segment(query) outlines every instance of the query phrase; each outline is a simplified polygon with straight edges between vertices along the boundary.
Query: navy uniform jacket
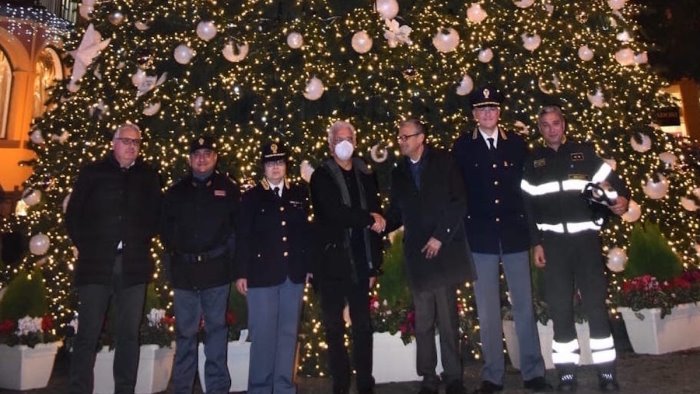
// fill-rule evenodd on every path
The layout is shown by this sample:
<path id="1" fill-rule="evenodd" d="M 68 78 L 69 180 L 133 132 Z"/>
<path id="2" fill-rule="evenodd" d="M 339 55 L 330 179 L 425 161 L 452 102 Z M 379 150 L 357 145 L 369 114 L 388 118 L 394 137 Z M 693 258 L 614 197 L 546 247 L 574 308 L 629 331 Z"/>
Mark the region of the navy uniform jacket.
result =
<path id="1" fill-rule="evenodd" d="M 271 189 L 268 181 L 264 180 L 243 194 L 241 205 L 241 212 L 238 225 L 238 243 L 237 250 L 238 278 L 246 278 L 248 287 L 267 287 L 281 284 L 288 278 L 294 283 L 303 283 L 307 272 L 310 272 L 311 244 L 313 240 L 309 221 L 309 197 L 307 188 L 303 185 L 285 181 L 282 196 L 278 197 Z"/>
<path id="2" fill-rule="evenodd" d="M 453 148 L 453 154 L 460 169 L 466 187 L 468 204 L 465 222 L 468 240 L 472 251 L 478 253 L 495 254 L 521 252 L 529 249 L 530 243 L 528 232 L 528 224 L 520 184 L 522 179 L 524 162 L 528 153 L 527 146 L 523 138 L 516 134 L 499 129 L 496 152 L 490 152 L 487 145 L 477 127 L 473 132 L 462 134 L 456 141 Z"/>
<path id="3" fill-rule="evenodd" d="M 232 241 L 235 236 L 236 217 L 238 213 L 240 193 L 237 185 L 228 177 L 215 171 L 209 178 L 200 181 L 189 175 L 170 187 L 166 194 L 163 206 L 161 237 L 170 258 L 169 274 L 173 288 L 188 289 L 203 289 L 223 285 L 230 282 L 234 276 L 233 246 Z M 199 262 L 197 256 L 203 256 Z"/>

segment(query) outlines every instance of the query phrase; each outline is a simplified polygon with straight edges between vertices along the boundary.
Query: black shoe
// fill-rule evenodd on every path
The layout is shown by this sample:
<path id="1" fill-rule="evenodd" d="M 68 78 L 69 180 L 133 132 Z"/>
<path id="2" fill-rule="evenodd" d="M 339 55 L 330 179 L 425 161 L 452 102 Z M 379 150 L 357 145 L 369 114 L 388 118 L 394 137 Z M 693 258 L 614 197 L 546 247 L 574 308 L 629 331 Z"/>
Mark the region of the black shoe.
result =
<path id="1" fill-rule="evenodd" d="M 620 391 L 620 387 L 618 383 L 615 378 L 614 374 L 608 373 L 602 373 L 598 375 L 599 390 L 602 392 L 616 392 Z"/>
<path id="2" fill-rule="evenodd" d="M 466 394 L 466 391 L 461 381 L 459 380 L 455 380 L 447 385 L 446 390 L 446 394 Z"/>
<path id="3" fill-rule="evenodd" d="M 574 374 L 561 374 L 560 377 L 559 382 L 557 387 L 557 391 L 562 392 L 575 392 L 577 388 L 577 382 L 576 378 Z"/>
<path id="4" fill-rule="evenodd" d="M 485 380 L 483 382 L 482 380 L 480 387 L 473 393 L 478 394 L 489 394 L 499 392 L 503 390 L 503 385 L 498 385 L 489 381 Z"/>
<path id="5" fill-rule="evenodd" d="M 538 377 L 524 381 L 524 388 L 536 392 L 549 392 L 553 391 L 553 386 L 548 383 L 544 377 Z"/>
<path id="6" fill-rule="evenodd" d="M 437 389 L 433 389 L 426 387 L 422 387 L 418 393 L 419 394 L 438 394 L 438 390 Z"/>

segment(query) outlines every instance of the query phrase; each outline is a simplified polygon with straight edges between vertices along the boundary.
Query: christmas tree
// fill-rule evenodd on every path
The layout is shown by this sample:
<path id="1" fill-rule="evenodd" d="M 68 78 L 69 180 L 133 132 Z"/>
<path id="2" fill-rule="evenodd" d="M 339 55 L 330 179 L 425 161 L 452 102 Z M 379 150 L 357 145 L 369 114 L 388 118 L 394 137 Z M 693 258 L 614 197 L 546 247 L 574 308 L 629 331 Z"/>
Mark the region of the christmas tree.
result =
<path id="1" fill-rule="evenodd" d="M 313 167 L 327 155 L 326 129 L 336 119 L 348 119 L 358 130 L 358 155 L 366 157 L 379 174 L 382 187 L 386 191 L 388 174 L 399 155 L 394 139 L 398 121 L 413 116 L 428 124 L 431 144 L 448 148 L 461 131 L 474 126 L 467 96 L 477 85 L 494 84 L 507 96 L 502 111 L 502 126 L 527 135 L 533 145 L 540 143 L 536 131 L 536 113 L 543 104 L 560 104 L 567 116 L 569 136 L 590 141 L 624 178 L 632 191 L 632 207 L 622 220 L 613 218 L 605 228 L 605 252 L 612 247 L 626 248 L 632 224 L 638 220 L 655 221 L 686 265 L 696 265 L 695 242 L 699 224 L 695 212 L 700 189 L 695 189 L 693 173 L 684 163 L 679 144 L 653 124 L 655 109 L 672 105 L 670 98 L 658 92 L 664 82 L 650 71 L 634 19 L 640 7 L 622 0 L 591 0 L 579 2 L 560 0 L 487 0 L 471 3 L 455 0 L 246 0 L 195 0 L 186 2 L 161 0 L 118 0 L 100 3 L 84 0 L 80 11 L 86 20 L 65 43 L 74 70 L 70 80 L 56 88 L 49 105 L 52 110 L 36 121 L 30 136 L 37 158 L 17 215 L 4 224 L 3 231 L 19 231 L 31 237 L 31 252 L 19 265 L 7 267 L 0 277 L 3 285 L 21 269 L 40 265 L 48 281 L 51 307 L 59 321 L 71 319 L 70 279 L 75 257 L 63 224 L 64 207 L 81 165 L 106 155 L 115 126 L 127 121 L 138 124 L 144 132 L 143 156 L 158 168 L 166 186 L 186 173 L 186 143 L 196 134 L 206 131 L 215 135 L 221 148 L 219 167 L 243 185 L 260 176 L 259 147 L 270 139 L 283 141 L 291 147 L 293 176 L 307 178 L 308 172 L 295 169 Z M 302 347 L 306 373 L 317 374 L 324 347 L 316 303 L 309 293 Z M 465 339 L 473 342 L 476 327 L 469 287 L 461 290 L 461 313 Z M 617 291 L 620 278 L 611 273 L 611 292 Z M 167 287 L 156 274 L 156 280 L 167 295 Z M 159 244 L 154 244 L 153 254 L 158 260 Z"/>

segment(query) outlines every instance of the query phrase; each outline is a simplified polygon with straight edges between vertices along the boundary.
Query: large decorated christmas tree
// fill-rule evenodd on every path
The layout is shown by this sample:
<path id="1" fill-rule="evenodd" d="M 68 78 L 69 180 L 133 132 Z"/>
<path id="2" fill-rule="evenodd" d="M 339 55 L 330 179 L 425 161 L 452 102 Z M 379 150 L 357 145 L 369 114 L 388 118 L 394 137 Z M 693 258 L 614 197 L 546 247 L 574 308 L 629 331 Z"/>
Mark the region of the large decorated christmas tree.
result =
<path id="1" fill-rule="evenodd" d="M 622 0 L 484 0 L 468 4 L 460 0 L 204 0 L 182 1 L 152 0 L 118 0 L 98 3 L 82 0 L 83 22 L 66 43 L 73 76 L 53 92 L 50 109 L 31 129 L 31 145 L 38 155 L 17 215 L 4 224 L 3 231 L 20 231 L 30 237 L 31 252 L 18 264 L 6 267 L 0 278 L 2 285 L 22 268 L 41 265 L 49 287 L 52 312 L 64 322 L 73 316 L 70 284 L 75 254 L 64 227 L 64 208 L 81 165 L 106 155 L 115 126 L 127 121 L 138 124 L 144 132 L 143 156 L 158 168 L 166 186 L 186 172 L 187 141 L 200 131 L 214 134 L 222 148 L 219 167 L 243 185 L 260 176 L 259 147 L 271 138 L 289 144 L 293 156 L 292 176 L 300 178 L 327 155 L 326 128 L 337 119 L 347 119 L 358 128 L 358 152 L 378 170 L 384 191 L 388 174 L 399 155 L 394 139 L 398 122 L 407 117 L 421 118 L 429 127 L 431 144 L 448 148 L 463 129 L 474 127 L 467 94 L 484 83 L 498 86 L 507 96 L 502 111 L 502 126 L 527 135 L 532 144 L 537 144 L 536 113 L 543 104 L 559 104 L 567 115 L 569 135 L 590 141 L 624 178 L 632 191 L 632 207 L 622 220 L 612 218 L 605 230 L 605 249 L 626 248 L 632 222 L 645 220 L 657 223 L 685 264 L 697 265 L 695 246 L 698 224 L 694 175 L 685 166 L 678 142 L 654 126 L 654 113 L 672 102 L 658 91 L 664 83 L 651 72 L 633 20 L 639 7 Z M 316 360 L 324 350 L 315 304 L 309 300 L 303 359 Z M 462 290 L 463 327 L 476 330 L 469 288 Z M 617 275 L 611 274 L 611 294 L 619 288 Z M 317 373 L 315 361 L 304 372 Z M 154 244 L 153 255 L 158 260 L 159 244 Z M 158 276 L 159 289 L 168 290 Z M 472 331 L 464 333 L 466 339 L 474 339 Z"/>

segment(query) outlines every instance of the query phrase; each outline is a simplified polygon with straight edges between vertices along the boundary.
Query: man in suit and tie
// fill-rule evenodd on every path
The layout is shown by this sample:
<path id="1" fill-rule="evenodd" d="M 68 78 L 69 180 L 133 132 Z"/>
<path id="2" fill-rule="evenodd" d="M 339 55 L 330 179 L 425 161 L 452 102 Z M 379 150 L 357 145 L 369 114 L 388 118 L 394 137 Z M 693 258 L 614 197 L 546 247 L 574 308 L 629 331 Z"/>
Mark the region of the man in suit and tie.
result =
<path id="1" fill-rule="evenodd" d="M 438 329 L 447 394 L 464 394 L 459 341 L 456 288 L 473 279 L 473 266 L 464 230 L 463 218 L 466 210 L 466 202 L 463 182 L 458 169 L 447 152 L 426 145 L 426 128 L 418 120 L 410 119 L 401 123 L 397 137 L 403 157 L 392 173 L 391 197 L 386 219 L 388 232 L 404 225 L 404 249 L 407 275 L 415 309 L 415 332 L 417 347 L 416 371 L 423 379 L 420 394 L 437 394 L 440 380 L 435 370 L 437 362 L 435 342 L 435 325 Z"/>
<path id="2" fill-rule="evenodd" d="M 528 151 L 524 138 L 499 127 L 501 95 L 495 88 L 486 86 L 476 90 L 471 96 L 472 112 L 477 124 L 473 131 L 462 134 L 454 144 L 453 153 L 466 187 L 468 205 L 464 219 L 465 227 L 477 273 L 477 279 L 474 284 L 484 364 L 481 375 L 482 382 L 476 393 L 491 393 L 503 390 L 504 366 L 499 278 L 499 263 L 502 264 L 509 291 L 521 356 L 520 365 L 525 388 L 536 391 L 549 391 L 551 387 L 544 378 L 545 372 L 533 310 L 529 258 L 529 243 L 528 227 L 520 185 L 522 179 L 524 162 Z"/>

